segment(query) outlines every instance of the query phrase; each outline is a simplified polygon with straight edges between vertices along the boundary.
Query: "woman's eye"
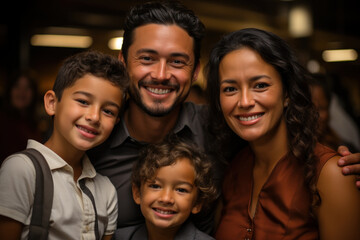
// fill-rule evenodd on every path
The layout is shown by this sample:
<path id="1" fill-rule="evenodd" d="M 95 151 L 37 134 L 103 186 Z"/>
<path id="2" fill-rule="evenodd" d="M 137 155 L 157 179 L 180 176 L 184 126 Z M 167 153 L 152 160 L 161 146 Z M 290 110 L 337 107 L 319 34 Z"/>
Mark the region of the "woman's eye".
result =
<path id="1" fill-rule="evenodd" d="M 236 88 L 232 87 L 226 87 L 222 90 L 225 92 L 231 92 L 236 91 Z"/>
<path id="2" fill-rule="evenodd" d="M 255 85 L 255 88 L 260 89 L 265 88 L 269 86 L 267 83 L 259 83 Z"/>

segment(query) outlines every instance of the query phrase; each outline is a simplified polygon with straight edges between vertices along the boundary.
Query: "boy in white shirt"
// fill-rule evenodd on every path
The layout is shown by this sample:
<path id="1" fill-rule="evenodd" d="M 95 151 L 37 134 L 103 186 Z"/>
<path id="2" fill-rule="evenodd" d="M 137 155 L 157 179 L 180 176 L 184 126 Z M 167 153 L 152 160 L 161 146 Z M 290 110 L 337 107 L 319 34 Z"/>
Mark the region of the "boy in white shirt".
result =
<path id="1" fill-rule="evenodd" d="M 122 63 L 115 58 L 95 51 L 88 51 L 68 57 L 60 69 L 52 90 L 46 92 L 44 98 L 45 111 L 53 118 L 53 131 L 49 139 L 43 144 L 29 139 L 27 148 L 33 148 L 41 152 L 50 167 L 54 185 L 54 195 L 50 219 L 48 239 L 52 240 L 91 239 L 110 239 L 116 228 L 117 212 L 117 195 L 114 187 L 108 178 L 98 174 L 84 152 L 100 144 L 110 135 L 114 126 L 119 120 L 118 116 L 124 101 L 123 97 L 127 87 L 128 81 L 126 71 Z M 0 169 L 0 239 L 28 239 L 30 219 L 31 220 L 35 188 L 35 168 L 29 158 L 23 154 L 18 153 L 7 157 Z"/>

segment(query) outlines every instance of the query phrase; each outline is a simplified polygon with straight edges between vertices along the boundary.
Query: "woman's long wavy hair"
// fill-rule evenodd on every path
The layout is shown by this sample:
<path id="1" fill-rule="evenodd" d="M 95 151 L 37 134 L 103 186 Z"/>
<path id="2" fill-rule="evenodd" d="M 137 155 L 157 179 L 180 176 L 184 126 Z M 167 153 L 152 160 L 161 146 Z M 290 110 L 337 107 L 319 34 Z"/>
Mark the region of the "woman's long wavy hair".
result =
<path id="1" fill-rule="evenodd" d="M 209 105 L 210 130 L 217 138 L 215 145 L 223 149 L 228 149 L 228 147 L 240 141 L 244 141 L 234 134 L 225 121 L 220 104 L 220 92 L 219 65 L 224 56 L 233 51 L 242 48 L 249 48 L 255 51 L 280 74 L 284 89 L 284 93 L 289 99 L 289 105 L 284 109 L 284 113 L 288 134 L 290 154 L 303 163 L 305 170 L 305 183 L 311 193 L 313 206 L 314 207 L 320 203 L 319 196 L 317 192 L 315 179 L 317 159 L 314 154 L 314 149 L 317 141 L 315 133 L 316 133 L 318 114 L 311 100 L 311 95 L 308 83 L 310 75 L 299 63 L 294 53 L 285 41 L 276 35 L 272 33 L 258 29 L 248 28 L 231 33 L 223 37 L 216 45 L 211 52 L 209 61 L 205 69 L 205 74 L 207 78 L 207 93 Z M 220 152 L 224 150 L 216 150 Z"/>

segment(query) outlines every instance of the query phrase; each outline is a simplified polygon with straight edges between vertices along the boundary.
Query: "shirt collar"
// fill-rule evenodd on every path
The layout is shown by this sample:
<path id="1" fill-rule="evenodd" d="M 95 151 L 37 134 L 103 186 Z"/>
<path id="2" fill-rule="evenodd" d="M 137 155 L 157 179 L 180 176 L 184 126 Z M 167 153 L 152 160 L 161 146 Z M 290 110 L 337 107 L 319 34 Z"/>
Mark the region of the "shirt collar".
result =
<path id="1" fill-rule="evenodd" d="M 198 106 L 191 102 L 185 102 L 182 106 L 179 116 L 178 120 L 173 130 L 174 133 L 179 133 L 187 127 L 193 135 L 198 135 L 198 129 L 195 124 L 195 120 L 197 112 L 202 108 L 202 106 Z M 125 140 L 131 137 L 125 123 L 124 116 L 124 112 L 120 117 L 120 121 L 114 128 L 112 134 L 109 139 L 112 139 L 110 146 L 112 148 L 119 146 L 125 142 Z"/>
<path id="2" fill-rule="evenodd" d="M 41 153 L 45 158 L 49 166 L 50 170 L 54 170 L 67 167 L 71 167 L 68 163 L 53 151 L 49 148 L 42 144 L 34 140 L 28 140 L 28 143 L 27 148 L 33 148 L 41 152 Z M 85 178 L 83 177 L 92 178 L 96 176 L 96 172 L 87 155 L 85 153 L 82 159 L 83 168 L 82 173 L 80 178 Z"/>

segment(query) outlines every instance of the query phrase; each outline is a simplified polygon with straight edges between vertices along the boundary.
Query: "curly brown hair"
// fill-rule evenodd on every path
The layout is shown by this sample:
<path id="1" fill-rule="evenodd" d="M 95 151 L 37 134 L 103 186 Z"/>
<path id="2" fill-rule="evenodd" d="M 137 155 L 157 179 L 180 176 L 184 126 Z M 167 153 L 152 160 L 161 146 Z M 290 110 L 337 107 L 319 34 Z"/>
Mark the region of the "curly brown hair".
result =
<path id="1" fill-rule="evenodd" d="M 202 208 L 205 209 L 218 197 L 218 191 L 216 185 L 213 179 L 213 163 L 206 156 L 204 152 L 199 149 L 196 145 L 187 143 L 174 135 L 166 138 L 162 143 L 150 144 L 141 150 L 138 161 L 134 164 L 132 175 L 132 183 L 139 189 L 143 183 L 150 179 L 154 178 L 156 171 L 162 167 L 173 165 L 180 159 L 184 158 L 189 159 L 194 168 L 195 175 L 195 179 L 194 183 L 198 190 L 198 194 L 196 204 L 202 203 Z"/>

